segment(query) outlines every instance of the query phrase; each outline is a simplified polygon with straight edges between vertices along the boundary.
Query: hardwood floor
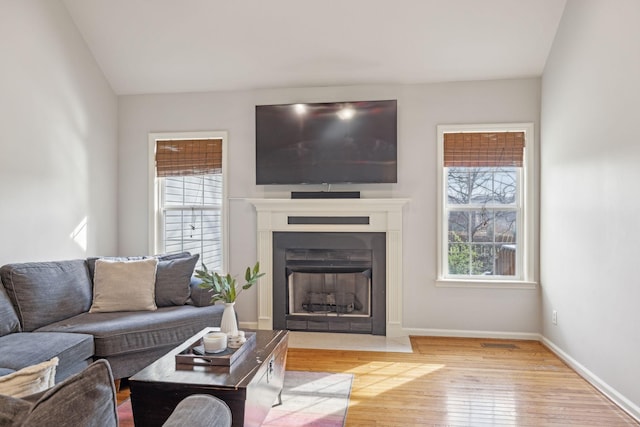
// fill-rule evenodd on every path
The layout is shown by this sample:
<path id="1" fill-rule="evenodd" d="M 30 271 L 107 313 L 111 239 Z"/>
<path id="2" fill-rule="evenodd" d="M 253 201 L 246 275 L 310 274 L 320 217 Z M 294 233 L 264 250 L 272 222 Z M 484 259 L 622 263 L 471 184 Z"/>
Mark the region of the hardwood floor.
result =
<path id="1" fill-rule="evenodd" d="M 634 420 L 568 367 L 541 343 L 530 341 L 428 337 L 410 337 L 414 353 L 400 353 L 289 348 L 286 369 L 325 372 L 342 372 L 355 374 L 346 422 L 346 427 L 373 426 L 472 426 L 596 426 L 600 427 L 639 426 Z M 129 397 L 128 385 L 125 380 L 118 395 L 119 403 Z"/>
<path id="2" fill-rule="evenodd" d="M 287 359 L 287 370 L 345 372 L 355 374 L 346 422 L 347 426 L 582 426 L 639 426 L 635 421 L 579 376 L 539 342 L 429 337 L 410 337 L 414 353 L 393 353 L 327 350 L 289 349 Z"/>
<path id="3" fill-rule="evenodd" d="M 116 394 L 116 400 L 118 405 L 119 405 L 130 397 L 130 390 L 128 385 L 128 381 L 126 379 L 121 381 L 120 380 L 116 380 L 116 385 L 115 383 L 117 393 Z"/>

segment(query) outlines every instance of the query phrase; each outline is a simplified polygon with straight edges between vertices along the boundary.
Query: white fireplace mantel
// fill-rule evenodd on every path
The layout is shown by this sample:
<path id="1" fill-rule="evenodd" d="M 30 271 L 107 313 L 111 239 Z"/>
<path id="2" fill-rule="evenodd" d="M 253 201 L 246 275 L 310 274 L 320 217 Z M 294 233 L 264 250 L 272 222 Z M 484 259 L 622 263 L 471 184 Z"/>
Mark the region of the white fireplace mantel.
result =
<path id="1" fill-rule="evenodd" d="M 273 274 L 272 270 L 273 244 L 273 232 L 386 232 L 386 335 L 390 337 L 403 336 L 402 320 L 402 210 L 409 199 L 248 199 L 257 209 L 257 236 L 258 260 L 265 275 L 258 282 L 258 329 L 273 329 Z M 311 217 L 366 217 L 369 223 L 355 224 L 290 224 L 289 217 Z"/>

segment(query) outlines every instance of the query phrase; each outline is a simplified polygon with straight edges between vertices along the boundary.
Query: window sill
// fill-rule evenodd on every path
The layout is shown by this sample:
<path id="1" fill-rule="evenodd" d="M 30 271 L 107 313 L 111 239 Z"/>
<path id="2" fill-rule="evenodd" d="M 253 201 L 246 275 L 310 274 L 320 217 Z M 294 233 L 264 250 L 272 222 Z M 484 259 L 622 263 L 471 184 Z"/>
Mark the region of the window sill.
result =
<path id="1" fill-rule="evenodd" d="M 436 280 L 435 285 L 436 287 L 449 288 L 467 288 L 490 289 L 509 289 L 532 290 L 538 288 L 538 283 L 529 281 L 517 281 L 495 280 L 473 280 L 451 279 L 441 279 Z"/>

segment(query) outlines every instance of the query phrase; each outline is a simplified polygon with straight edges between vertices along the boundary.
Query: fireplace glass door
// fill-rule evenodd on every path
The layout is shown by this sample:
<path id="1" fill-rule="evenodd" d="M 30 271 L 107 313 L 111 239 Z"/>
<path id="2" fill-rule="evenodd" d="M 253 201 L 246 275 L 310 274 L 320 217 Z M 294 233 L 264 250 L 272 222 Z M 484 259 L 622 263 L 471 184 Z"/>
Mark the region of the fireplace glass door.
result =
<path id="1" fill-rule="evenodd" d="M 358 272 L 290 272 L 288 277 L 289 307 L 289 314 L 298 315 L 315 315 L 365 317 L 371 317 L 371 268 Z"/>
<path id="2" fill-rule="evenodd" d="M 285 253 L 285 262 L 287 275 L 288 315 L 371 317 L 372 267 L 372 251 L 368 249 L 351 250 L 333 249 L 287 249 Z"/>

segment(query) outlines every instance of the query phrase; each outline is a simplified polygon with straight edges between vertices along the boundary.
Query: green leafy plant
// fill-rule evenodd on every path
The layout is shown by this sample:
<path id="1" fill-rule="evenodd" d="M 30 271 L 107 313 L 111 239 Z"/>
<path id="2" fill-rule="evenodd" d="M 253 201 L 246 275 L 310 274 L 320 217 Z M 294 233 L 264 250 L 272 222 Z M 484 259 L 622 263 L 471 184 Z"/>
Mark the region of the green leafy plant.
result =
<path id="1" fill-rule="evenodd" d="M 195 277 L 203 281 L 199 286 L 200 288 L 209 290 L 212 294 L 211 302 L 222 301 L 226 303 L 231 303 L 235 302 L 238 295 L 244 290 L 248 289 L 255 284 L 260 277 L 265 275 L 259 272 L 259 262 L 257 262 L 253 268 L 247 267 L 245 274 L 245 284 L 238 288 L 236 279 L 229 274 L 225 275 L 221 275 L 213 271 L 208 270 L 204 263 L 202 270 L 196 270 Z"/>
<path id="2" fill-rule="evenodd" d="M 459 235 L 453 233 L 453 241 L 448 250 L 448 254 L 449 274 L 459 274 L 463 275 L 476 274 L 473 272 L 480 270 L 483 264 L 478 259 L 480 254 L 469 245 L 464 242 Z"/>

